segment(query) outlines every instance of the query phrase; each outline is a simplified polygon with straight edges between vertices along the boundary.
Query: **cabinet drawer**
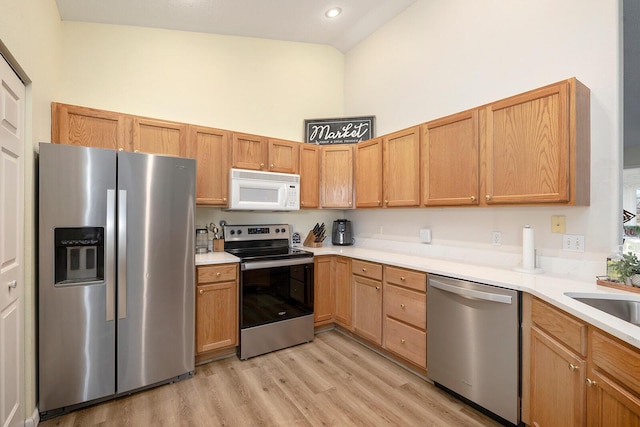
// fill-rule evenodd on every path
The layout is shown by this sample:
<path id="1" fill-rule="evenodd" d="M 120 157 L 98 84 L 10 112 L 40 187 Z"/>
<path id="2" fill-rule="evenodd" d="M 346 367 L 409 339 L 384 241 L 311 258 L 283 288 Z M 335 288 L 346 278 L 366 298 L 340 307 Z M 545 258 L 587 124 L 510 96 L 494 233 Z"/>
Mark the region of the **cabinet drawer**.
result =
<path id="1" fill-rule="evenodd" d="M 352 272 L 353 274 L 378 280 L 382 280 L 382 265 L 380 264 L 357 260 L 352 260 Z"/>
<path id="2" fill-rule="evenodd" d="M 535 298 L 532 303 L 532 319 L 533 323 L 557 339 L 570 349 L 581 355 L 586 356 L 586 338 L 587 328 L 586 324 L 567 314 Z"/>
<path id="3" fill-rule="evenodd" d="M 616 381 L 640 395 L 640 356 L 639 351 L 599 331 L 594 328 L 590 328 L 590 349 L 591 361 L 599 370 L 605 372 Z"/>
<path id="4" fill-rule="evenodd" d="M 223 265 L 203 266 L 197 267 L 197 284 L 231 281 L 235 281 L 237 278 L 237 264 L 221 264 Z"/>
<path id="5" fill-rule="evenodd" d="M 384 301 L 384 311 L 386 315 L 410 324 L 421 329 L 426 329 L 426 294 L 392 285 L 385 282 L 383 299 Z"/>
<path id="6" fill-rule="evenodd" d="M 384 273 L 385 282 L 410 288 L 422 292 L 426 292 L 426 273 L 419 272 L 393 267 L 385 266 Z"/>
<path id="7" fill-rule="evenodd" d="M 426 368 L 426 332 L 402 323 L 388 317 L 385 320 L 384 344 L 385 348 L 397 354 L 421 367 Z"/>

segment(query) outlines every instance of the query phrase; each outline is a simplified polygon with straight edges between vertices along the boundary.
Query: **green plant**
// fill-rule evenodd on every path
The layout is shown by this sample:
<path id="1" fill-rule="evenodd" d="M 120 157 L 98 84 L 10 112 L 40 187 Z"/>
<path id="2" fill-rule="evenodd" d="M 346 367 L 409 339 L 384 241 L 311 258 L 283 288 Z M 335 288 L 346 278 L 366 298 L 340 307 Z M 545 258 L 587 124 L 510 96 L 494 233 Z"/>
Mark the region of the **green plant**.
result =
<path id="1" fill-rule="evenodd" d="M 614 263 L 614 268 L 619 276 L 621 281 L 626 281 L 626 279 L 636 274 L 640 274 L 640 261 L 634 253 L 630 252 L 626 254 L 623 254 L 621 259 Z"/>

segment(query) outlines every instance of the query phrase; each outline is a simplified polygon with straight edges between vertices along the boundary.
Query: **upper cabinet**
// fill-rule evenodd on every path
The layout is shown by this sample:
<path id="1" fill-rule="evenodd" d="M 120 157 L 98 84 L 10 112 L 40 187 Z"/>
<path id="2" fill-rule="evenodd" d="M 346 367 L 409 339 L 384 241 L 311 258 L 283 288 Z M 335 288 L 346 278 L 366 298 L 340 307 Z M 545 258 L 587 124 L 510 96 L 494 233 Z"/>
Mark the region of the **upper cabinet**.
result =
<path id="1" fill-rule="evenodd" d="M 321 194 L 321 206 L 325 208 L 353 208 L 353 147 L 350 143 L 337 145 L 321 146 L 321 178 L 320 182 Z"/>
<path id="2" fill-rule="evenodd" d="M 355 180 L 356 194 L 356 208 L 373 207 L 381 207 L 383 198 L 383 176 L 382 157 L 383 153 L 382 146 L 382 137 L 369 140 L 356 144 L 356 176 Z"/>
<path id="3" fill-rule="evenodd" d="M 174 156 L 187 157 L 187 125 L 182 123 L 158 120 L 139 117 L 133 117 L 133 151 L 136 152 Z"/>
<path id="4" fill-rule="evenodd" d="M 478 115 L 477 110 L 471 110 L 426 123 L 421 126 L 422 144 L 421 154 L 422 158 L 422 201 L 425 206 L 477 205 L 479 198 L 479 154 Z"/>
<path id="5" fill-rule="evenodd" d="M 299 170 L 299 147 L 302 143 L 277 139 L 271 139 L 262 136 L 238 133 L 233 133 L 232 152 L 232 167 L 243 169 L 259 170 L 271 172 L 289 173 L 293 173 L 297 174 Z"/>
<path id="6" fill-rule="evenodd" d="M 385 207 L 411 207 L 420 205 L 420 130 L 418 125 L 410 128 L 383 136 L 383 191 Z"/>
<path id="7" fill-rule="evenodd" d="M 129 120 L 125 115 L 113 112 L 78 106 L 56 103 L 52 103 L 52 116 L 51 141 L 55 143 L 98 148 L 131 150 L 130 137 L 128 130 Z"/>
<path id="8" fill-rule="evenodd" d="M 490 104 L 480 111 L 483 187 L 481 193 L 486 204 L 525 204 L 558 203 L 573 205 L 589 205 L 590 149 L 590 120 L 589 89 L 574 78 L 564 81 Z"/>
<path id="9" fill-rule="evenodd" d="M 227 207 L 228 203 L 229 159 L 230 137 L 229 132 L 222 130 L 190 125 L 188 139 L 188 157 L 195 158 L 197 166 L 196 183 L 196 204 L 201 205 Z"/>
<path id="10" fill-rule="evenodd" d="M 300 208 L 319 208 L 319 192 L 320 188 L 319 184 L 320 176 L 320 147 L 315 144 L 300 144 Z"/>

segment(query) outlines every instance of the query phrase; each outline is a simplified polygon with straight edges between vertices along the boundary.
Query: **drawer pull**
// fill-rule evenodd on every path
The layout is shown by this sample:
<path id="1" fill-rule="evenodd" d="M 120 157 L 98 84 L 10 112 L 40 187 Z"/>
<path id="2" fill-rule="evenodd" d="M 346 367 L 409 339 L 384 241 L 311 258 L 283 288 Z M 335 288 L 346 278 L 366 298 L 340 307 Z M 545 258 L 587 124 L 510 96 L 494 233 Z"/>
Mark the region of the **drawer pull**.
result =
<path id="1" fill-rule="evenodd" d="M 475 202 L 476 199 L 475 196 L 471 196 L 470 198 L 471 202 Z"/>
<path id="2" fill-rule="evenodd" d="M 380 286 L 376 286 L 375 288 L 376 290 L 380 290 Z"/>
<path id="3" fill-rule="evenodd" d="M 205 291 L 201 289 L 199 291 L 200 296 L 201 295 L 203 295 Z"/>
<path id="4" fill-rule="evenodd" d="M 400 304 L 400 307 L 403 309 L 405 309 L 405 304 Z"/>
<path id="5" fill-rule="evenodd" d="M 221 276 L 221 272 L 216 272 L 216 277 L 220 277 Z"/>
<path id="6" fill-rule="evenodd" d="M 587 378 L 586 382 L 589 387 L 594 386 L 598 385 L 597 384 L 597 382 L 592 380 L 588 378 Z"/>
<path id="7" fill-rule="evenodd" d="M 571 363 L 569 363 L 569 366 L 568 364 L 570 371 L 574 372 L 573 371 L 579 370 L 579 367 L 575 365 L 574 365 Z"/>
<path id="8" fill-rule="evenodd" d="M 403 337 L 401 340 L 402 345 L 403 344 L 405 343 L 405 339 Z"/>
<path id="9" fill-rule="evenodd" d="M 363 267 L 362 270 L 362 271 L 366 273 L 367 271 L 367 269 Z"/>
<path id="10" fill-rule="evenodd" d="M 401 281 L 405 281 L 406 280 L 404 276 L 401 276 L 400 279 Z"/>

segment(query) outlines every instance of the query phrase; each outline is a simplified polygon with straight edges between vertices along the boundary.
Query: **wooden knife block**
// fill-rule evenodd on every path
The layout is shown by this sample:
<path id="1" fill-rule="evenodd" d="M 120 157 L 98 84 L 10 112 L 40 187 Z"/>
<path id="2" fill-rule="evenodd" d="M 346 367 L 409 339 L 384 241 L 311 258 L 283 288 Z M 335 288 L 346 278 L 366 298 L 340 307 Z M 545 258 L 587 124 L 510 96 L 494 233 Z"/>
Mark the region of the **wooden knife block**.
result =
<path id="1" fill-rule="evenodd" d="M 315 236 L 311 230 L 307 235 L 303 244 L 303 246 L 308 247 L 312 247 L 316 248 L 324 246 L 322 242 L 315 242 Z"/>

